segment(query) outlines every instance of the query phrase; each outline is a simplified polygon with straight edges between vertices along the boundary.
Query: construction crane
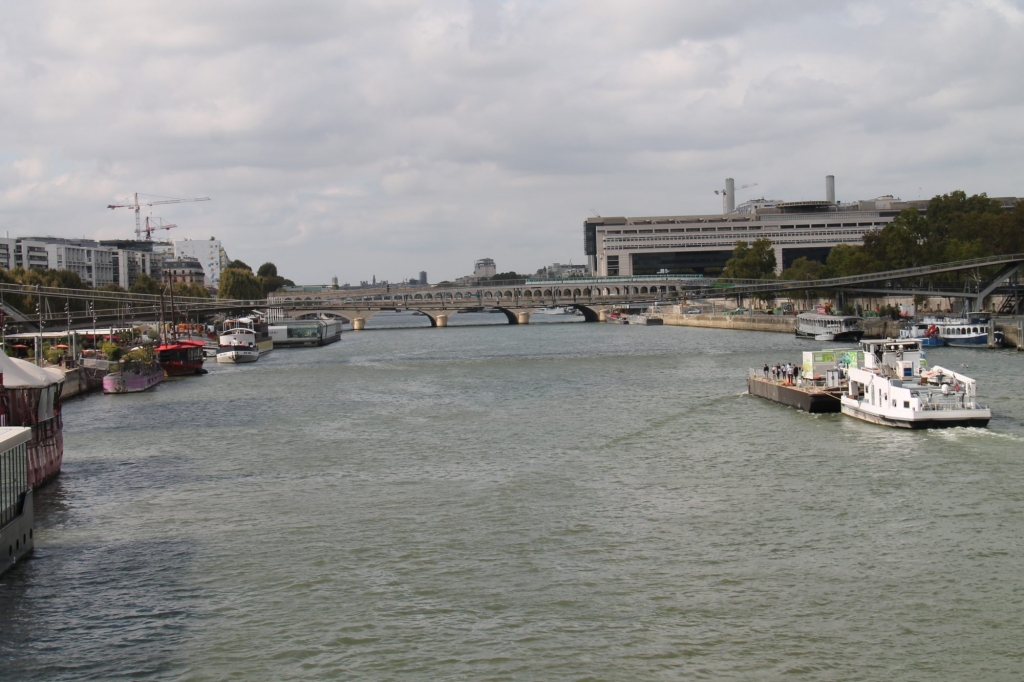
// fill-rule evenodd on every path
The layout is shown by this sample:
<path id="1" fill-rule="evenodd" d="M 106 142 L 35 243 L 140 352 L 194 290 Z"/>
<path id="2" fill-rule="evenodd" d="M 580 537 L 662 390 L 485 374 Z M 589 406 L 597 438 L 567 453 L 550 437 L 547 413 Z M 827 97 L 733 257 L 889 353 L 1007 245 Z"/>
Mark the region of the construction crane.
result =
<path id="1" fill-rule="evenodd" d="M 723 201 L 723 214 L 728 213 L 727 201 L 728 197 L 728 193 L 727 189 L 722 189 L 720 190 L 714 190 L 715 195 L 722 195 Z M 738 190 L 755 187 L 759 184 L 755 182 L 755 183 L 746 184 L 734 189 L 733 191 Z M 726 180 L 731 183 L 731 178 Z"/>
<path id="2" fill-rule="evenodd" d="M 210 197 L 202 197 L 191 199 L 159 198 L 157 201 L 143 202 L 139 201 L 139 192 L 133 195 L 133 202 L 131 203 L 108 205 L 108 209 L 123 208 L 131 208 L 135 210 L 136 233 L 138 239 L 142 233 L 140 217 L 140 208 L 143 206 L 151 206 L 167 204 L 185 203 L 194 202 L 209 201 Z M 151 234 L 147 231 L 147 240 Z"/>
<path id="3" fill-rule="evenodd" d="M 141 231 L 136 231 L 137 240 L 141 240 L 141 233 L 144 232 L 146 241 L 152 241 L 152 233 L 157 230 L 168 230 L 179 226 L 175 224 L 164 224 L 160 218 L 153 218 L 154 222 L 152 226 L 150 221 L 151 219 L 148 215 L 145 220 L 145 226 Z M 159 225 L 155 223 L 157 220 L 161 221 Z"/>

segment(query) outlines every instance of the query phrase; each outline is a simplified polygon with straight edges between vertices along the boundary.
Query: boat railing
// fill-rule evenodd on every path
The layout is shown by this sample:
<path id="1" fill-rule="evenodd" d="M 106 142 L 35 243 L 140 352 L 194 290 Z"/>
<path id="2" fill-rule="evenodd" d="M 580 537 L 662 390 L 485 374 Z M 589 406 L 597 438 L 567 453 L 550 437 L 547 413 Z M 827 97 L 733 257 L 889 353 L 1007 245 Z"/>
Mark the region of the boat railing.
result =
<path id="1" fill-rule="evenodd" d="M 105 359 L 83 357 L 79 363 L 81 367 L 93 369 L 108 370 L 112 364 L 117 364 Z"/>
<path id="2" fill-rule="evenodd" d="M 947 396 L 942 395 L 938 396 L 921 396 L 921 406 L 922 410 L 931 411 L 940 411 L 984 409 L 982 406 L 978 405 L 961 393 L 962 394 Z"/>

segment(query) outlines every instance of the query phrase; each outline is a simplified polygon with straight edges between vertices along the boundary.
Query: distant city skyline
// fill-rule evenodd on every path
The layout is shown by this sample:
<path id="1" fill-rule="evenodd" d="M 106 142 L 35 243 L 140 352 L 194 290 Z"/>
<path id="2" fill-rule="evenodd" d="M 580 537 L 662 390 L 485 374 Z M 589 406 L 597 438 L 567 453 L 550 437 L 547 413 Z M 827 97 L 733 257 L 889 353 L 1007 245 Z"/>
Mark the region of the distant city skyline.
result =
<path id="1" fill-rule="evenodd" d="M 1016 75 L 1024 64 L 1024 12 L 1009 0 L 951 0 L 932 3 L 742 1 L 726 3 L 585 3 L 581 0 L 304 3 L 301 10 L 257 0 L 243 4 L 170 3 L 7 3 L 0 31 L 4 51 L 0 93 L 0 234 L 109 240 L 132 238 L 136 224 L 130 211 L 106 209 L 136 192 L 175 198 L 210 197 L 210 201 L 152 207 L 144 213 L 177 225 L 168 237 L 201 240 L 216 236 L 233 256 L 255 267 L 269 260 L 295 282 L 400 280 L 426 269 L 434 281 L 457 279 L 484 253 L 506 270 L 532 273 L 547 263 L 584 263 L 581 227 L 587 216 L 707 214 L 720 212 L 722 178 L 753 186 L 737 198 L 812 199 L 824 175 L 842 177 L 839 201 L 869 199 L 886 193 L 915 200 L 957 190 L 994 196 L 1022 196 L 1024 85 Z"/>

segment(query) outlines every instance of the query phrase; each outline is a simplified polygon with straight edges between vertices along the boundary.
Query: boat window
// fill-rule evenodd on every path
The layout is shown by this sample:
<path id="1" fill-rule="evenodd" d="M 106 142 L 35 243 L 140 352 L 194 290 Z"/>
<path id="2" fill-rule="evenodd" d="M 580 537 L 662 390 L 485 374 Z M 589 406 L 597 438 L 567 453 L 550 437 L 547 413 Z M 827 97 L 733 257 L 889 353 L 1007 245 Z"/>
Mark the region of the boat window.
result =
<path id="1" fill-rule="evenodd" d="M 906 409 L 909 409 L 910 407 L 910 401 L 904 401 L 903 407 Z"/>

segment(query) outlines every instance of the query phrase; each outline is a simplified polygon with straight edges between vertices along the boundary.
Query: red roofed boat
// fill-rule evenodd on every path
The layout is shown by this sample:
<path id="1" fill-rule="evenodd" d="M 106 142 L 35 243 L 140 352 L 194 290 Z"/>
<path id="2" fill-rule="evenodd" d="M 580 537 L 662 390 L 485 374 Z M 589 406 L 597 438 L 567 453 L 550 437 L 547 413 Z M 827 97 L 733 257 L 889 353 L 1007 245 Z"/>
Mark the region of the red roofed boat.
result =
<path id="1" fill-rule="evenodd" d="M 203 367 L 205 343 L 201 340 L 183 339 L 161 344 L 154 348 L 155 357 L 163 369 L 166 376 L 170 377 L 204 373 Z"/>

